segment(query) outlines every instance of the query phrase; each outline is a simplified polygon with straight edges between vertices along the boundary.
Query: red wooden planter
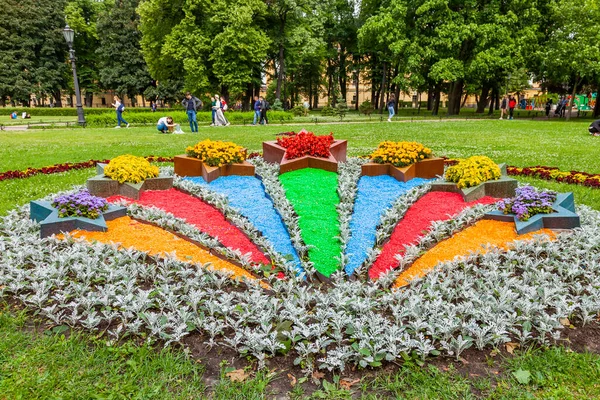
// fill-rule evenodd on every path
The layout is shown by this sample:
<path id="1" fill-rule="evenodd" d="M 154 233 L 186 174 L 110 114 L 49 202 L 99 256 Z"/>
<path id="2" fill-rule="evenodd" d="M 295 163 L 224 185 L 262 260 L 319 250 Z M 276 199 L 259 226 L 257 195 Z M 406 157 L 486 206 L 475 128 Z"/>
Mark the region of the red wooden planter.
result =
<path id="1" fill-rule="evenodd" d="M 383 164 L 373 163 L 371 162 L 363 165 L 361 176 L 370 176 L 389 175 L 402 182 L 406 182 L 414 178 L 418 178 L 431 179 L 444 174 L 444 160 L 441 158 L 430 158 L 415 163 L 405 167 L 397 167 L 389 163 Z"/>
<path id="2" fill-rule="evenodd" d="M 241 176 L 254 176 L 255 172 L 255 167 L 246 161 L 239 163 L 231 164 L 220 167 L 215 167 L 209 166 L 196 158 L 185 155 L 179 155 L 174 157 L 174 173 L 180 176 L 202 176 L 205 181 L 209 183 L 214 180 L 222 176 L 240 175 Z"/>
<path id="3" fill-rule="evenodd" d="M 276 141 L 271 141 L 263 142 L 263 158 L 268 162 L 280 164 L 280 174 L 304 168 L 316 168 L 334 172 L 338 172 L 338 162 L 346 162 L 347 140 L 334 140 L 330 147 L 330 151 L 331 155 L 327 158 L 321 157 L 305 156 L 289 160 L 285 155 L 286 150 L 283 146 L 278 145 Z"/>

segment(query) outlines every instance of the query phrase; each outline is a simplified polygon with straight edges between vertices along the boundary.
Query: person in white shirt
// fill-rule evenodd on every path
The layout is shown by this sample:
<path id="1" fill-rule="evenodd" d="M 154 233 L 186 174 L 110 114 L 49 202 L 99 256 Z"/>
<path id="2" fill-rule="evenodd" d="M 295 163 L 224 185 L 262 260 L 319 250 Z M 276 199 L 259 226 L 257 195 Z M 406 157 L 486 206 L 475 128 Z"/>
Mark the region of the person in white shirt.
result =
<path id="1" fill-rule="evenodd" d="M 114 103 L 111 105 L 116 108 L 114 109 L 116 110 L 118 125 L 114 128 L 121 128 L 121 123 L 127 124 L 126 125 L 126 127 L 129 128 L 129 124 L 122 116 L 122 114 L 125 109 L 125 108 L 121 100 L 118 96 L 114 96 Z"/>
<path id="2" fill-rule="evenodd" d="M 174 127 L 175 125 L 172 117 L 168 116 L 159 119 L 157 123 L 157 128 L 159 132 L 164 133 L 173 132 Z"/>

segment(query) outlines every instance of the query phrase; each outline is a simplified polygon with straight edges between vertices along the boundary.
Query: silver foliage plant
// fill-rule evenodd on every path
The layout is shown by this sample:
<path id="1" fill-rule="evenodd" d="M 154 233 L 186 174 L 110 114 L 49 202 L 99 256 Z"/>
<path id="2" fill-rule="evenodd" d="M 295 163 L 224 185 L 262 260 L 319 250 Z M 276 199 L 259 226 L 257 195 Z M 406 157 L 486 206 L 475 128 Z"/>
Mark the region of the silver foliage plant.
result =
<path id="1" fill-rule="evenodd" d="M 304 242 L 301 235 L 298 219 L 293 207 L 285 195 L 285 190 L 279 180 L 279 165 L 267 162 L 262 158 L 257 157 L 247 160 L 255 166 L 256 173 L 260 178 L 263 184 L 266 193 L 271 199 L 275 208 L 281 217 L 291 239 L 291 241 L 300 259 L 303 269 L 307 276 L 313 276 L 316 271 L 314 268 L 313 263 L 308 260 L 308 247 Z"/>
<path id="2" fill-rule="evenodd" d="M 272 290 L 266 291 L 256 283 L 232 281 L 227 275 L 168 257 L 156 259 L 136 250 L 72 239 L 39 238 L 39 225 L 30 220 L 25 206 L 0 219 L 0 296 L 13 299 L 48 318 L 53 323 L 80 327 L 93 331 L 105 331 L 112 341 L 135 335 L 168 345 L 180 342 L 193 332 L 207 346 L 221 345 L 231 347 L 243 355 L 252 355 L 262 367 L 276 354 L 289 353 L 308 375 L 316 369 L 341 371 L 349 366 L 376 367 L 385 362 L 412 357 L 421 359 L 441 353 L 459 358 L 464 350 L 471 347 L 482 349 L 516 340 L 525 343 L 548 343 L 560 336 L 562 317 L 578 324 L 586 324 L 596 319 L 600 310 L 600 213 L 585 207 L 579 207 L 582 227 L 559 235 L 555 241 L 542 240 L 517 242 L 511 251 L 496 250 L 445 263 L 423 278 L 399 290 L 384 290 L 375 283 L 348 280 L 340 273 L 334 273 L 330 287 L 310 286 L 300 279 L 271 280 Z"/>

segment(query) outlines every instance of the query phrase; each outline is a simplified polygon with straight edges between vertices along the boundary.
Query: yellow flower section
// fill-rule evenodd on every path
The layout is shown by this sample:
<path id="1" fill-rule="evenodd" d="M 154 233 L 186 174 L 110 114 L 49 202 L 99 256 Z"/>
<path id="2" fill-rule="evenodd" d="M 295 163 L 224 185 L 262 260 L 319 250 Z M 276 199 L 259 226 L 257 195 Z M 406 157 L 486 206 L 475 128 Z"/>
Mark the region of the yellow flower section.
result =
<path id="1" fill-rule="evenodd" d="M 131 155 L 121 155 L 111 160 L 104 170 L 104 175 L 121 183 L 121 184 L 126 182 L 135 183 L 139 183 L 151 178 L 156 178 L 159 174 L 159 168 L 150 164 L 151 163 L 144 158 Z"/>
<path id="2" fill-rule="evenodd" d="M 406 270 L 400 274 L 394 283 L 394 287 L 401 287 L 406 285 L 413 279 L 423 277 L 439 263 L 451 261 L 458 256 L 467 256 L 472 253 L 484 254 L 492 247 L 500 248 L 505 250 L 509 249 L 515 240 L 531 240 L 534 235 L 547 234 L 551 240 L 555 239 L 555 233 L 547 228 L 523 235 L 517 235 L 514 226 L 514 222 L 504 222 L 489 220 L 480 220 L 474 225 L 439 243 L 418 259 Z"/>
<path id="3" fill-rule="evenodd" d="M 501 171 L 497 164 L 495 163 L 489 158 L 485 156 L 474 156 L 467 159 L 460 160 L 458 164 L 450 167 L 446 170 L 445 177 L 447 181 L 457 183 L 458 188 L 467 188 L 475 186 L 487 181 L 492 180 L 499 179 L 501 175 Z"/>
<path id="4" fill-rule="evenodd" d="M 246 149 L 232 142 L 214 141 L 207 139 L 186 148 L 186 154 L 190 157 L 198 158 L 199 159 L 210 166 L 216 167 L 220 167 L 224 165 L 243 162 L 246 158 Z"/>
<path id="5" fill-rule="evenodd" d="M 128 217 L 123 217 L 107 222 L 108 232 L 75 231 L 71 233 L 74 237 L 83 238 L 91 242 L 96 241 L 108 244 L 117 243 L 124 248 L 132 247 L 139 251 L 146 252 L 153 256 L 162 257 L 168 254 L 174 254 L 179 260 L 190 263 L 210 264 L 209 269 L 231 273 L 233 278 L 239 280 L 243 277 L 249 280 L 257 280 L 254 276 L 244 269 L 211 254 L 207 251 L 158 227 L 136 221 Z M 268 288 L 267 284 L 261 281 L 261 286 Z"/>
<path id="6" fill-rule="evenodd" d="M 417 142 L 401 142 L 385 141 L 380 143 L 378 147 L 371 156 L 373 162 L 381 164 L 390 163 L 397 167 L 404 167 L 432 156 L 432 150 Z"/>

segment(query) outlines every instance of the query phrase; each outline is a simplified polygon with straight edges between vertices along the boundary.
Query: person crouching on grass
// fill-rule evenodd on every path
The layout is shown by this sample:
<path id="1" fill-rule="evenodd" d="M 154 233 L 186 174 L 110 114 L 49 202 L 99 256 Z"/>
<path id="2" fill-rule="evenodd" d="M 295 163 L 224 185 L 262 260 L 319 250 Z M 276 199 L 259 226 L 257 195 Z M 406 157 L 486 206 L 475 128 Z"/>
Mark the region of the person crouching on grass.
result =
<path id="1" fill-rule="evenodd" d="M 157 123 L 157 128 L 160 133 L 172 133 L 175 125 L 172 117 L 168 116 L 159 119 Z"/>

